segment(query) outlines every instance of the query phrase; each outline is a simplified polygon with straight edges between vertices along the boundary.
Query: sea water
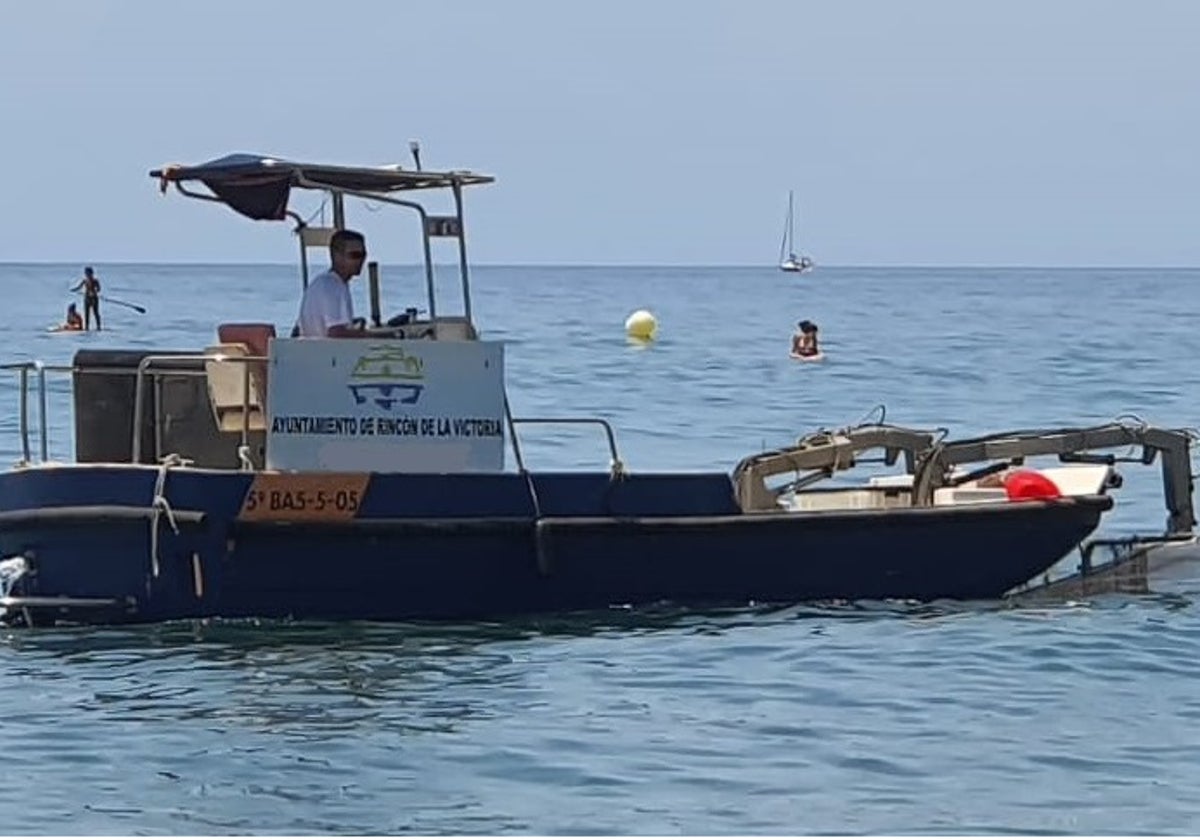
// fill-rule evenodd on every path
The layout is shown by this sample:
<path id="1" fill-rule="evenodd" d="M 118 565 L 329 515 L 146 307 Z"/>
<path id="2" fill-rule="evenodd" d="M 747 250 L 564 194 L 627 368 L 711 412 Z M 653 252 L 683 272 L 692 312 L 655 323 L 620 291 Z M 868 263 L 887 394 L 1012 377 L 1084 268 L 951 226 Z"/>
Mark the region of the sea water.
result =
<path id="1" fill-rule="evenodd" d="M 1027 609 L 985 604 L 798 606 L 694 613 L 667 606 L 472 624 L 177 623 L 126 629 L 6 630 L 0 645 L 0 732 L 8 759 L 0 770 L 0 830 L 12 833 L 749 833 L 1196 832 L 1200 827 L 1200 628 L 1194 592 L 1184 590 Z M 739 458 L 810 431 L 853 424 L 883 405 L 889 422 L 968 435 L 1009 429 L 1101 423 L 1126 414 L 1168 427 L 1200 421 L 1199 270 L 830 268 L 798 275 L 765 268 L 475 267 L 473 313 L 485 337 L 505 340 L 510 402 L 516 416 L 602 416 L 614 424 L 620 456 L 630 470 L 730 470 Z M 96 265 L 107 295 L 147 311 L 103 303 L 103 333 L 55 335 L 78 265 L 0 265 L 5 301 L 0 340 L 8 359 L 67 363 L 79 347 L 203 349 L 221 321 L 271 321 L 286 333 L 295 319 L 301 283 L 292 266 Z M 608 467 L 608 446 L 597 429 L 533 427 L 523 434 L 524 456 L 534 468 Z M 1103 533 L 1155 532 L 1165 523 L 1158 467 L 1120 466 L 1126 480 Z M 418 268 L 383 266 L 385 314 L 424 304 L 424 280 Z M 72 456 L 69 383 L 51 375 L 50 456 Z M 0 386 L 0 462 L 19 458 L 15 375 Z M 818 323 L 825 361 L 800 365 L 788 358 L 792 330 L 805 317 Z M 653 312 L 660 329 L 650 345 L 626 340 L 623 321 L 638 308 Z M 454 270 L 439 267 L 438 288 L 449 303 L 459 301 Z M 356 284 L 356 307 L 365 314 L 366 292 Z"/>

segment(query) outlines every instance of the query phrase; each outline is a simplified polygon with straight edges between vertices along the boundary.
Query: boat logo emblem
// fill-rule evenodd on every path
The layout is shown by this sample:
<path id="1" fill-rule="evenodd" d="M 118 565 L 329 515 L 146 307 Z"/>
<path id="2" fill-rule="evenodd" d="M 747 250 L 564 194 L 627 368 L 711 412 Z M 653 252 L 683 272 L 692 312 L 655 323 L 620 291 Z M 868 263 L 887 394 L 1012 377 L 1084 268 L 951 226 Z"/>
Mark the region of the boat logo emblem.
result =
<path id="1" fill-rule="evenodd" d="M 399 404 L 410 405 L 417 403 L 424 389 L 424 362 L 421 357 L 406 352 L 403 348 L 392 345 L 373 345 L 357 361 L 350 375 L 347 386 L 354 398 L 356 405 L 362 405 L 370 400 L 383 409 L 390 410 Z"/>

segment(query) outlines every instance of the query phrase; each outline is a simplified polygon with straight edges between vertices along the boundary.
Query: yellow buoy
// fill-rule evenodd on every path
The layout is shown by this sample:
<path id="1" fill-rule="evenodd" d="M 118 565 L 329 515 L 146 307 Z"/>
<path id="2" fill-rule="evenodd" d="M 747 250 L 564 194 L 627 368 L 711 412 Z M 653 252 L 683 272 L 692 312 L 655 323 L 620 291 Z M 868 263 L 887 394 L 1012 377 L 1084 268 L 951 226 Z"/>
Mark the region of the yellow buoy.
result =
<path id="1" fill-rule="evenodd" d="M 625 330 L 628 337 L 639 340 L 645 341 L 654 340 L 658 324 L 653 314 L 643 308 L 632 313 L 625 321 Z"/>

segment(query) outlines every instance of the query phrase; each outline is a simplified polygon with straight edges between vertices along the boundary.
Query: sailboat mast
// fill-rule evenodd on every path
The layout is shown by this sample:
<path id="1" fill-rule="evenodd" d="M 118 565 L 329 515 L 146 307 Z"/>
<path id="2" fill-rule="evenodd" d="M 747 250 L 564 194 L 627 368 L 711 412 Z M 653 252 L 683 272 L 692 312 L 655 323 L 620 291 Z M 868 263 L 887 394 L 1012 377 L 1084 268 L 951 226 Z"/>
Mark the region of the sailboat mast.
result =
<path id="1" fill-rule="evenodd" d="M 789 256 L 794 253 L 794 215 L 793 202 L 794 192 L 789 189 L 788 231 L 788 250 Z"/>
<path id="2" fill-rule="evenodd" d="M 789 191 L 789 206 L 782 240 L 779 260 L 782 264 L 786 255 L 791 254 L 792 243 L 793 211 L 793 191 Z"/>

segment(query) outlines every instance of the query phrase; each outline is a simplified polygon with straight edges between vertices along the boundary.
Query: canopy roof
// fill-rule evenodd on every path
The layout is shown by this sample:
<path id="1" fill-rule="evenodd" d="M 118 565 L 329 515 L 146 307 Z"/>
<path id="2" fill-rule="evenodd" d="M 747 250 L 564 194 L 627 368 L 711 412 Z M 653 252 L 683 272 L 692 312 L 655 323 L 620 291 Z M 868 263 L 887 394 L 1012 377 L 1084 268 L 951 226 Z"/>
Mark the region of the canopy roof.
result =
<path id="1" fill-rule="evenodd" d="M 276 220 L 285 218 L 290 192 L 293 187 L 322 190 L 376 193 L 490 183 L 494 177 L 465 171 L 434 172 L 403 169 L 399 166 L 364 167 L 303 163 L 254 154 L 236 153 L 193 166 L 173 165 L 150 171 L 150 176 L 159 180 L 164 190 L 170 182 L 179 186 L 188 181 L 200 181 L 220 200 L 236 211 L 253 219 Z"/>

